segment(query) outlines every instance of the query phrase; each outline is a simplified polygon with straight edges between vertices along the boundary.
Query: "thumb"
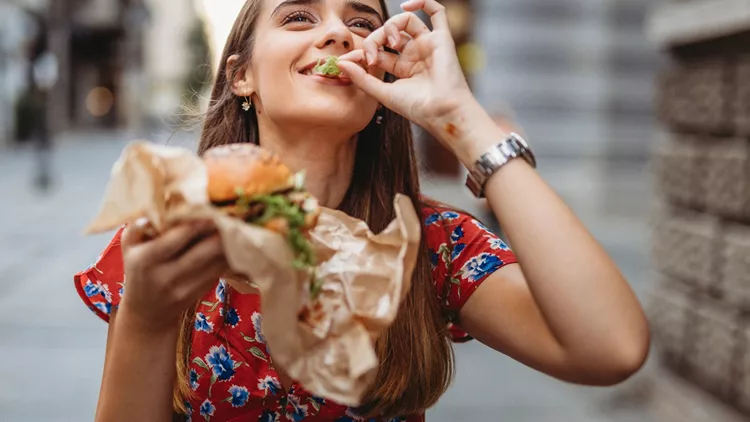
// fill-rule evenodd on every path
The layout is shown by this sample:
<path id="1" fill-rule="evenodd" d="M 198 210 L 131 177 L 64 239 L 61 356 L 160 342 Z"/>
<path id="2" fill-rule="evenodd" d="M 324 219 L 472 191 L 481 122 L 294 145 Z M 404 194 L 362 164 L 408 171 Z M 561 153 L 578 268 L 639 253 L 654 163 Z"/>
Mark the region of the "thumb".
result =
<path id="1" fill-rule="evenodd" d="M 347 77 L 358 87 L 363 91 L 376 99 L 382 104 L 386 104 L 389 96 L 389 85 L 382 80 L 370 74 L 357 64 L 347 60 L 341 60 L 338 64 L 343 73 Z"/>
<path id="2" fill-rule="evenodd" d="M 121 244 L 125 247 L 131 247 L 145 242 L 157 236 L 153 226 L 144 219 L 141 219 L 128 225 L 122 230 L 121 239 Z"/>

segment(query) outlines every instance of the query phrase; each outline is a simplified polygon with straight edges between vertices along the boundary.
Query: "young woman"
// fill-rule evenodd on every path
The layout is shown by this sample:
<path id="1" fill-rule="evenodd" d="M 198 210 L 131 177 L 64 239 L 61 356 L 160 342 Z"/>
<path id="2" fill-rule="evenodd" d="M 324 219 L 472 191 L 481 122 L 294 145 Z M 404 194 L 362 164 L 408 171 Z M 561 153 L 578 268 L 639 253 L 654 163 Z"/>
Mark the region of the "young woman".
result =
<path id="1" fill-rule="evenodd" d="M 522 141 L 499 128 L 471 95 L 459 66 L 443 8 L 434 0 L 411 0 L 401 5 L 406 12 L 388 19 L 383 0 L 249 0 L 239 15 L 227 43 L 202 134 L 200 151 L 224 143 L 253 142 L 280 153 L 289 167 L 307 170 L 309 190 L 326 205 L 367 221 L 374 231 L 382 230 L 393 217 L 392 200 L 396 192 L 408 195 L 422 209 L 424 241 L 409 293 L 394 325 L 375 344 L 381 363 L 376 382 L 362 407 L 353 410 L 313 395 L 275 368 L 264 343 L 258 296 L 240 295 L 219 278 L 227 269 L 216 233 L 210 226 L 198 224 L 177 226 L 151 241 L 127 230 L 118 233 L 95 265 L 75 277 L 81 297 L 109 324 L 106 359 L 97 413 L 98 421 L 165 421 L 173 418 L 221 421 L 316 421 L 387 420 L 418 421 L 446 390 L 454 373 L 451 341 L 474 339 L 531 367 L 564 381 L 592 385 L 611 385 L 623 381 L 643 365 L 649 345 L 647 324 L 637 299 L 609 257 L 565 205 L 534 171 L 528 150 Z M 473 181 L 483 191 L 514 248 L 514 252 L 472 217 L 421 197 L 409 121 L 431 131 L 471 170 L 480 162 L 488 170 Z M 335 80 L 310 73 L 321 57 L 340 56 L 344 76 Z M 412 13 L 422 10 L 431 17 L 432 30 Z M 502 159 L 481 162 L 487 152 Z"/>

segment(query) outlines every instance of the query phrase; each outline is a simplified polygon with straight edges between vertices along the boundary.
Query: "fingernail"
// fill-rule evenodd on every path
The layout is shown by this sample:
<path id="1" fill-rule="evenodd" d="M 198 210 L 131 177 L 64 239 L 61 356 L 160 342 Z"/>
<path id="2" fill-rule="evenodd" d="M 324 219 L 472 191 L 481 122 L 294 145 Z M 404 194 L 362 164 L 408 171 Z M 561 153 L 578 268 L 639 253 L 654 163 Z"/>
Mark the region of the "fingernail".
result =
<path id="1" fill-rule="evenodd" d="M 368 65 L 372 65 L 374 63 L 373 56 L 370 52 L 365 52 L 365 57 L 368 64 Z"/>
<path id="2" fill-rule="evenodd" d="M 397 41 L 395 37 L 393 36 L 389 36 L 388 38 L 388 42 L 390 47 L 395 48 Z"/>

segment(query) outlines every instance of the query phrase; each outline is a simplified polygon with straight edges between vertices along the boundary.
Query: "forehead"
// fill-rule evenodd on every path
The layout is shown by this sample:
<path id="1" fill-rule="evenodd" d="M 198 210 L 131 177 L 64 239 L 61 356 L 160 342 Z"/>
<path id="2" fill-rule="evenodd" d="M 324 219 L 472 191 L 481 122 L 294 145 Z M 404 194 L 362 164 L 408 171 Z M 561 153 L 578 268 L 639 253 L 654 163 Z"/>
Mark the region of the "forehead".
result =
<path id="1" fill-rule="evenodd" d="M 265 0 L 264 3 L 265 8 L 270 12 L 283 4 L 298 5 L 319 5 L 333 7 L 348 6 L 353 6 L 359 3 L 370 7 L 381 13 L 381 14 L 385 12 L 381 6 L 381 2 L 378 0 Z"/>

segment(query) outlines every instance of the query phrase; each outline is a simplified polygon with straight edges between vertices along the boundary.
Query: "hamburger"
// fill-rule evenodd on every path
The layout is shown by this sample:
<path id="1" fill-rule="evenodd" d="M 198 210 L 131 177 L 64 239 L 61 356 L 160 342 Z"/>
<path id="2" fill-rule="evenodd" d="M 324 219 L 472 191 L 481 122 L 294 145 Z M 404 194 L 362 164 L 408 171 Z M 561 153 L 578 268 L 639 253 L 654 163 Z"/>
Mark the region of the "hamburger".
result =
<path id="1" fill-rule="evenodd" d="M 211 204 L 225 213 L 233 217 L 278 233 L 286 237 L 295 255 L 294 267 L 312 273 L 311 293 L 316 294 L 319 289 L 314 277 L 315 257 L 309 238 L 309 232 L 317 224 L 320 208 L 317 199 L 304 189 L 304 173 L 295 173 L 280 161 L 279 157 L 272 152 L 252 144 L 243 143 L 225 145 L 212 148 L 206 151 L 203 157 L 208 176 L 208 196 Z"/>

